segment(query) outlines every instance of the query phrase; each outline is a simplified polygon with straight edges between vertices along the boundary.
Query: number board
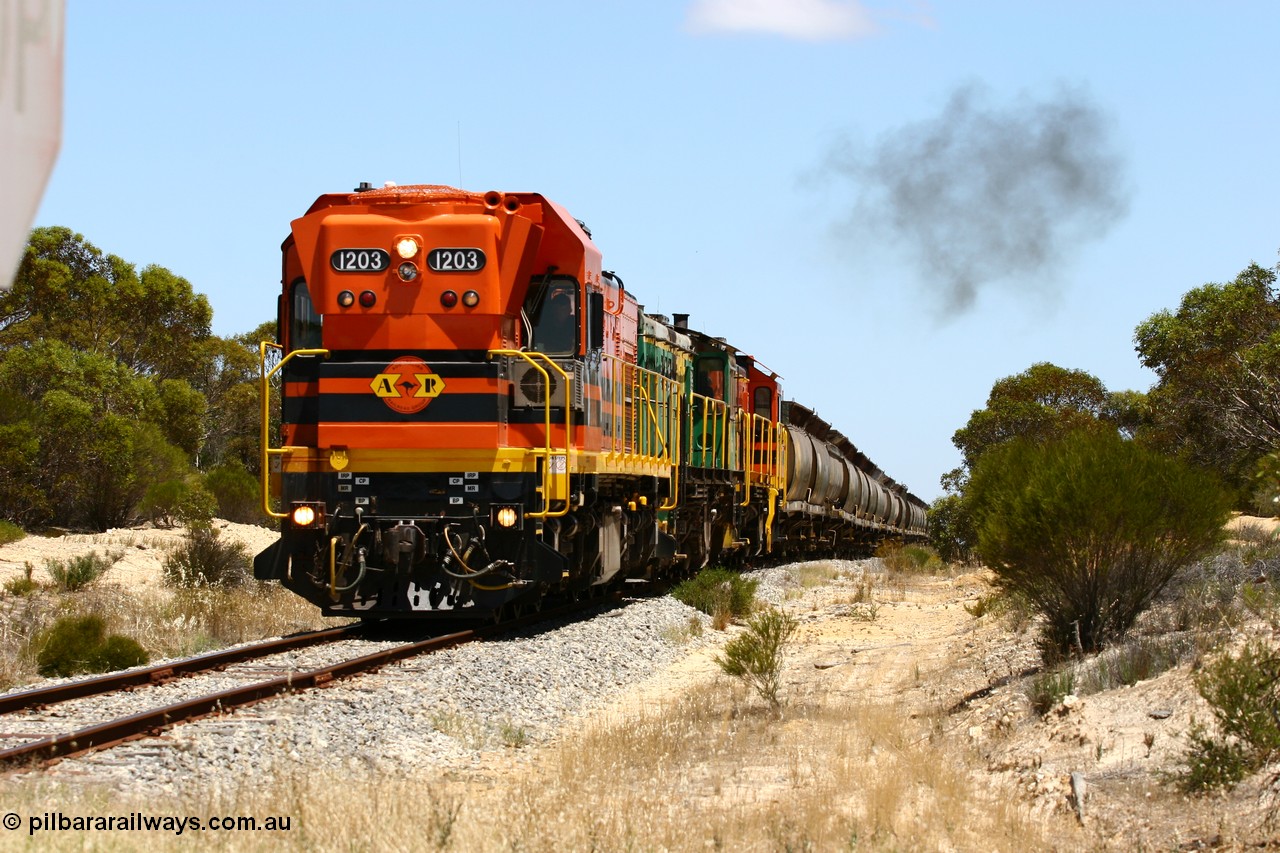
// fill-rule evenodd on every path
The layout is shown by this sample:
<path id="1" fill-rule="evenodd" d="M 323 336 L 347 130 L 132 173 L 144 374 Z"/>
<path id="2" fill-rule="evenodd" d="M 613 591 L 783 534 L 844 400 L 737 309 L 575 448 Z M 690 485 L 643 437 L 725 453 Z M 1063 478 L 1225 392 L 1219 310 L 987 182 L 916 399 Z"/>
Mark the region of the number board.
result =
<path id="1" fill-rule="evenodd" d="M 390 254 L 384 250 L 372 248 L 343 248 L 335 251 L 331 254 L 331 265 L 334 270 L 340 272 L 375 273 L 387 270 L 390 265 Z"/>
<path id="2" fill-rule="evenodd" d="M 435 272 L 474 272 L 483 268 L 486 262 L 485 253 L 479 248 L 435 248 L 428 253 L 427 262 L 429 269 Z"/>

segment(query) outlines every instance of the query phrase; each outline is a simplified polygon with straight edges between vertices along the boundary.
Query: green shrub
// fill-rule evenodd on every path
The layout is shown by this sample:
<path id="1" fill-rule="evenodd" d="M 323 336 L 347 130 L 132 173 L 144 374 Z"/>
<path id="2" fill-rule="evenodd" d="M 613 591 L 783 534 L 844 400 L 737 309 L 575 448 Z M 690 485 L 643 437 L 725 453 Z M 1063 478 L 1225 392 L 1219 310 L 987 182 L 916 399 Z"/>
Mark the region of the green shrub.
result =
<path id="1" fill-rule="evenodd" d="M 46 563 L 46 568 L 58 590 L 66 592 L 75 592 L 95 581 L 105 573 L 122 555 L 118 552 L 111 552 L 101 556 L 95 551 L 65 560 L 51 560 Z"/>
<path id="2" fill-rule="evenodd" d="M 771 607 L 760 611 L 747 622 L 747 630 L 726 643 L 723 655 L 715 658 L 717 665 L 727 674 L 741 680 L 753 689 L 776 710 L 780 707 L 781 701 L 778 695 L 781 681 L 781 669 L 785 648 L 797 626 L 796 620 L 788 614 Z"/>
<path id="3" fill-rule="evenodd" d="M 22 528 L 15 524 L 6 520 L 0 519 L 0 545 L 8 544 L 23 539 L 26 535 Z"/>
<path id="4" fill-rule="evenodd" d="M 1280 451 L 1276 451 L 1262 457 L 1256 464 L 1253 481 L 1253 488 L 1251 498 L 1252 509 L 1260 515 L 1266 517 L 1280 516 Z"/>
<path id="5" fill-rule="evenodd" d="M 693 578 L 680 583 L 671 592 L 676 599 L 713 617 L 726 617 L 742 618 L 753 609 L 758 580 L 745 578 L 736 572 L 720 567 L 708 567 Z"/>
<path id="6" fill-rule="evenodd" d="M 167 582 L 178 587 L 232 587 L 247 584 L 252 577 L 251 557 L 242 543 L 220 540 L 219 531 L 209 528 L 193 527 L 180 546 L 167 555 L 163 564 L 163 574 Z"/>
<path id="7" fill-rule="evenodd" d="M 105 672 L 148 663 L 147 653 L 135 640 L 119 635 L 106 636 L 103 619 L 95 615 L 62 617 L 40 639 L 37 657 L 38 671 L 48 677 L 67 676 L 75 674 Z"/>
<path id="8" fill-rule="evenodd" d="M 978 554 L 995 573 L 999 587 L 1022 595 L 1044 618 L 1040 648 L 1049 663 L 1072 651 L 1095 652 L 1122 636 L 1181 567 L 1201 557 L 1220 542 L 1229 507 L 1223 490 L 1210 476 L 1109 433 L 1079 432 L 1046 444 L 1017 440 L 988 451 L 978 463 L 967 492 L 978 533 Z"/>
<path id="9" fill-rule="evenodd" d="M 218 508 L 217 500 L 205 487 L 198 476 L 186 476 L 153 484 L 148 487 L 139 506 L 139 511 L 154 523 L 161 526 L 170 527 L 180 524 L 192 528 L 209 526 Z"/>
<path id="10" fill-rule="evenodd" d="M 1182 780 L 1189 790 L 1203 790 L 1231 785 L 1270 761 L 1280 752 L 1280 654 L 1261 641 L 1252 639 L 1235 655 L 1223 654 L 1207 665 L 1196 677 L 1196 688 L 1212 709 L 1216 726 L 1216 734 L 1210 734 L 1202 725 L 1194 725 L 1189 735 L 1191 746 L 1187 759 L 1188 768 Z"/>
<path id="11" fill-rule="evenodd" d="M 957 494 L 947 494 L 936 499 L 928 510 L 928 527 L 930 543 L 943 562 L 961 564 L 970 562 L 972 556 L 972 550 L 976 536 L 970 511 L 963 497 Z"/>
<path id="12" fill-rule="evenodd" d="M 884 540 L 876 547 L 875 556 L 880 558 L 888 571 L 903 573 L 925 573 L 941 571 L 943 567 L 943 561 L 930 547 L 913 544 L 904 544 L 895 540 Z"/>
<path id="13" fill-rule="evenodd" d="M 260 484 L 238 460 L 228 460 L 210 469 L 205 476 L 205 486 L 215 498 L 219 517 L 240 523 L 256 523 L 263 519 Z"/>

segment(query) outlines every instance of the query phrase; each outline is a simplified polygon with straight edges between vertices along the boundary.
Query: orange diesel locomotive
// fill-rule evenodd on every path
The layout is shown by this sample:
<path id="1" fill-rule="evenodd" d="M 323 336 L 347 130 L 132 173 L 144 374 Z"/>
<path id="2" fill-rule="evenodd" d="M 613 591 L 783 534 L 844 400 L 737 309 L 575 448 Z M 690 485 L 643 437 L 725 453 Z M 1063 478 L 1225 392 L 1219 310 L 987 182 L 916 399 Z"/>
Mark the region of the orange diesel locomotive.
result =
<path id="1" fill-rule="evenodd" d="M 756 556 L 856 555 L 886 537 L 911 538 L 925 535 L 924 503 L 890 479 L 810 410 L 781 400 L 778 376 L 726 342 L 689 329 L 686 316 L 646 315 L 618 276 L 605 270 L 587 227 L 537 193 L 473 193 L 442 186 L 362 186 L 352 192 L 321 196 L 285 239 L 277 342 L 262 344 L 264 502 L 266 512 L 281 521 L 282 537 L 254 560 L 258 579 L 276 579 L 330 613 L 399 618 L 440 613 L 488 618 L 539 605 L 545 598 L 595 594 L 625 580 L 671 580 L 711 563 L 734 565 Z"/>

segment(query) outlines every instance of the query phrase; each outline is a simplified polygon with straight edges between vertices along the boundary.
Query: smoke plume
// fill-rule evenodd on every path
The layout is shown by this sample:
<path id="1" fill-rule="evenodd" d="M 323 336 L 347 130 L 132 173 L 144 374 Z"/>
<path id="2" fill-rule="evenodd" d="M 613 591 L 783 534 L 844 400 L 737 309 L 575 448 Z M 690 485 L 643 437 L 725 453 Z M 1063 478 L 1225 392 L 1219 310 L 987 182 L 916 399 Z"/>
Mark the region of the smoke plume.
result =
<path id="1" fill-rule="evenodd" d="M 1054 274 L 1079 244 L 1102 237 L 1128 210 L 1122 158 L 1116 153 L 1107 117 L 1081 94 L 1064 89 L 1044 101 L 1025 97 L 1011 107 L 990 106 L 982 90 L 969 85 L 954 92 L 940 116 L 891 131 L 869 150 L 860 151 L 850 144 L 832 156 L 833 167 L 854 181 L 858 194 L 853 221 L 859 232 L 886 235 L 918 265 L 927 289 L 938 297 L 940 315 L 970 309 L 979 291 L 996 281 L 1044 291 L 1053 284 Z"/>

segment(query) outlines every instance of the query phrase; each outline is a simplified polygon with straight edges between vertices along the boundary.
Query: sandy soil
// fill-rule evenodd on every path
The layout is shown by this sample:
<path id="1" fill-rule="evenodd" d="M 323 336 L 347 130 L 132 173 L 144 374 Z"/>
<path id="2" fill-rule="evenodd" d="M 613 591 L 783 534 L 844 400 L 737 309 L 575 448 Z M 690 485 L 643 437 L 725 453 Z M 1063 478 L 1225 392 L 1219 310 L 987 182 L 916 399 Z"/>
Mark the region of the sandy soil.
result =
<path id="1" fill-rule="evenodd" d="M 100 583 L 135 588 L 155 588 L 161 585 L 161 570 L 165 554 L 178 545 L 187 533 L 183 528 L 145 528 L 113 529 L 99 534 L 71 533 L 59 536 L 28 536 L 20 541 L 0 546 L 0 585 L 23 574 L 29 564 L 34 580 L 47 584 L 51 580 L 47 568 L 50 561 L 62 561 L 89 552 L 119 556 L 101 579 Z M 217 520 L 214 525 L 223 535 L 244 543 L 252 554 L 256 554 L 278 538 L 278 533 L 264 527 Z"/>

